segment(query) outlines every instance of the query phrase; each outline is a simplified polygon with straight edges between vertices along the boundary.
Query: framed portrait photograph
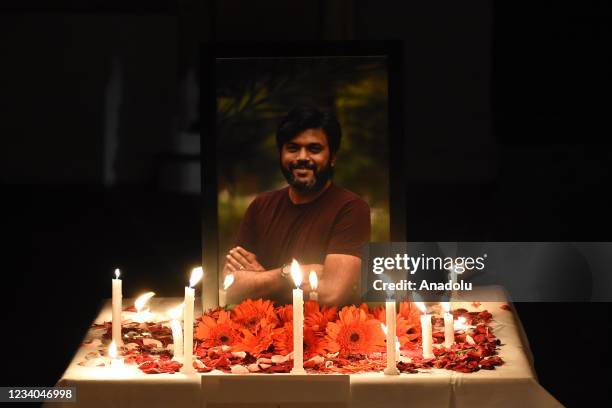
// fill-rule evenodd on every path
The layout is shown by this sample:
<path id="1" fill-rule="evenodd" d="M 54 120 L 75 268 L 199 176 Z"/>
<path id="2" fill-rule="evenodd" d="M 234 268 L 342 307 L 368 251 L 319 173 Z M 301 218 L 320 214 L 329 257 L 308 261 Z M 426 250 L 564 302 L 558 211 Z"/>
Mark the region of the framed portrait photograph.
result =
<path id="1" fill-rule="evenodd" d="M 369 242 L 405 241 L 403 178 L 401 174 L 402 141 L 400 83 L 401 47 L 395 42 L 345 42 L 337 43 L 251 44 L 215 44 L 202 47 L 202 125 L 203 264 L 206 272 L 203 288 L 203 305 L 208 306 L 232 304 L 248 298 L 267 298 L 283 304 L 291 300 L 292 266 L 296 260 L 302 270 L 303 288 L 314 293 L 322 303 L 340 304 L 358 301 L 362 247 Z"/>

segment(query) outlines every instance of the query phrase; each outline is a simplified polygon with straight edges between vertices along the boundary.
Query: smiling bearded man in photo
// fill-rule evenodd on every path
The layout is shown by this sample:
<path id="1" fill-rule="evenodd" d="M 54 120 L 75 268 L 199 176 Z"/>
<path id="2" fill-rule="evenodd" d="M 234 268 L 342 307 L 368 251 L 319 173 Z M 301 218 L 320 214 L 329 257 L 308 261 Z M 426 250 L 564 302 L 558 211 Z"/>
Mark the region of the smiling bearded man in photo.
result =
<path id="1" fill-rule="evenodd" d="M 357 301 L 359 292 L 362 247 L 369 241 L 371 228 L 369 206 L 361 197 L 333 183 L 332 178 L 341 139 L 341 128 L 335 116 L 330 112 L 308 107 L 294 108 L 280 123 L 276 137 L 281 170 L 288 183 L 287 187 L 258 195 L 248 208 L 242 221 L 235 245 L 226 256 L 224 275 L 234 273 L 234 284 L 227 290 L 228 302 L 235 303 L 247 298 L 265 298 L 288 304 L 291 298 L 291 289 L 295 287 L 290 272 L 290 264 L 293 258 L 299 262 L 304 275 L 302 288 L 307 294 L 311 289 L 308 283 L 308 275 L 311 270 L 317 273 L 319 283 L 317 290 L 319 302 L 327 304 L 345 304 Z"/>

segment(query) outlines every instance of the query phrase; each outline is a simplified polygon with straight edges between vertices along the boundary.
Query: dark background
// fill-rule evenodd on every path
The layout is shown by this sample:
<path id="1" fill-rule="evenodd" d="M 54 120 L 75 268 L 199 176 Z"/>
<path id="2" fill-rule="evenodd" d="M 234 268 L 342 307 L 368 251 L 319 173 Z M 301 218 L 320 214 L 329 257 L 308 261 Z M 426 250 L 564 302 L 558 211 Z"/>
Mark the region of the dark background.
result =
<path id="1" fill-rule="evenodd" d="M 149 1 L 57 1 L 52 7 L 37 1 L 3 2 L 0 8 L 0 171 L 3 233 L 2 302 L 2 385 L 50 386 L 59 378 L 103 298 L 110 296 L 109 280 L 114 266 L 123 269 L 127 297 L 149 288 L 161 295 L 179 295 L 191 266 L 200 262 L 200 203 L 193 172 L 199 165 L 197 94 L 198 44 L 203 41 L 355 40 L 404 39 L 405 160 L 395 176 L 405 178 L 408 241 L 611 241 L 610 201 L 611 161 L 610 122 L 611 94 L 610 31 L 611 5 L 604 2 L 527 2 L 489 1 L 397 2 L 374 0 L 312 1 Z M 609 303 L 517 304 L 535 356 L 535 365 L 541 384 L 567 407 L 610 401 L 605 368 L 609 367 Z"/>

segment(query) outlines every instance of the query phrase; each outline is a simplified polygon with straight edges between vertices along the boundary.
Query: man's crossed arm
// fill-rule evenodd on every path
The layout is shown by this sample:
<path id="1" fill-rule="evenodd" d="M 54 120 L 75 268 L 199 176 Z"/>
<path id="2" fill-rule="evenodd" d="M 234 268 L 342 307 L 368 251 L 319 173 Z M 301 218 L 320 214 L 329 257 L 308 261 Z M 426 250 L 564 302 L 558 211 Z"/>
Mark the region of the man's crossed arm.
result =
<path id="1" fill-rule="evenodd" d="M 247 297 L 253 298 L 268 297 L 283 294 L 288 295 L 290 289 L 294 287 L 293 283 L 281 276 L 280 268 L 265 270 L 257 260 L 256 255 L 240 247 L 234 247 L 227 255 L 223 275 L 234 273 L 234 284 L 227 291 L 228 299 L 234 303 L 242 300 Z M 327 254 L 323 264 L 312 264 L 300 265 L 304 274 L 302 288 L 307 294 L 312 290 L 308 281 L 308 274 L 312 269 L 318 274 L 318 286 L 317 290 L 319 303 L 339 305 L 351 302 L 355 293 L 354 288 L 358 287 L 360 278 L 361 259 L 352 255 L 340 254 Z"/>

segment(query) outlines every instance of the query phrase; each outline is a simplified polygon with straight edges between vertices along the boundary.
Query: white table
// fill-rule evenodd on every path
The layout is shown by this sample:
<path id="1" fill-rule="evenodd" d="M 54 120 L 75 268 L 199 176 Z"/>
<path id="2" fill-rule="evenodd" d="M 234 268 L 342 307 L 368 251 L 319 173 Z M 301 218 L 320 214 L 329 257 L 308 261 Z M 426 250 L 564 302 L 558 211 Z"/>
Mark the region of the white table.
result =
<path id="1" fill-rule="evenodd" d="M 454 303 L 453 308 L 463 307 L 469 310 L 489 310 L 493 315 L 496 336 L 502 341 L 500 355 L 506 363 L 493 370 L 483 370 L 473 373 L 463 373 L 442 369 L 433 369 L 415 374 L 402 374 L 398 376 L 386 376 L 381 373 L 370 373 L 346 375 L 309 375 L 296 377 L 289 374 L 251 374 L 243 375 L 227 374 L 217 371 L 189 376 L 181 373 L 148 375 L 133 367 L 128 367 L 122 378 L 115 378 L 108 368 L 78 366 L 89 349 L 81 347 L 58 383 L 59 386 L 77 386 L 77 403 L 65 403 L 65 407 L 195 407 L 219 408 L 292 407 L 367 407 L 371 408 L 416 407 L 522 407 L 558 407 L 562 405 L 540 386 L 537 380 L 528 343 L 521 325 L 514 312 L 502 309 L 503 302 L 484 302 L 476 309 L 469 303 Z M 179 303 L 182 299 L 154 298 L 151 307 L 153 311 L 164 311 Z M 96 319 L 96 323 L 110 320 L 110 300 Z M 61 407 L 55 403 L 49 407 Z"/>

